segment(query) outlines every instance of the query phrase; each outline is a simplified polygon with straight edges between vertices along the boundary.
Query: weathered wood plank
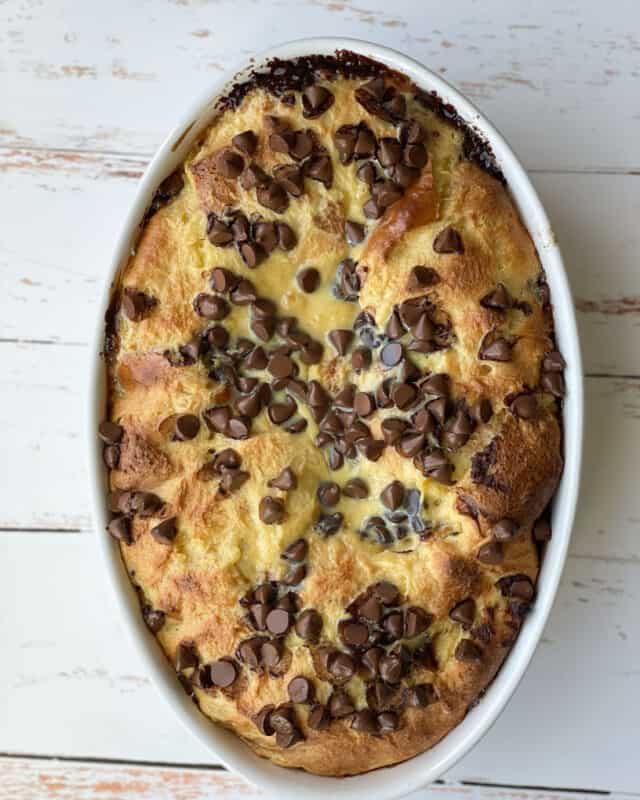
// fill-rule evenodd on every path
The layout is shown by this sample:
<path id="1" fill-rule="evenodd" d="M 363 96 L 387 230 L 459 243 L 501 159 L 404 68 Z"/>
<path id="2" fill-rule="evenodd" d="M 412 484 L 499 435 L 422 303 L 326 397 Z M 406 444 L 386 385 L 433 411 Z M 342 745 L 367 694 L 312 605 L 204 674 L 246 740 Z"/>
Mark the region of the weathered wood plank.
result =
<path id="1" fill-rule="evenodd" d="M 102 763 L 49 759 L 0 757 L 0 788 L 8 800 L 88 800 L 95 797 L 104 800 L 218 800 L 257 800 L 267 796 L 228 772 L 189 767 L 183 768 L 154 765 L 134 765 L 123 763 Z M 584 800 L 595 800 L 602 795 L 582 790 L 579 794 L 553 789 L 524 789 L 520 787 L 449 784 L 437 784 L 407 796 L 405 800 L 567 800 L 578 797 Z M 613 792 L 607 796 L 612 800 L 632 800 L 636 795 Z"/>
<path id="2" fill-rule="evenodd" d="M 9 218 L 0 243 L 0 288 L 6 301 L 0 321 L 0 339 L 47 340 L 86 343 L 92 330 L 101 277 L 108 267 L 110 253 L 137 180 L 145 167 L 145 159 L 105 154 L 0 148 L 0 187 Z M 640 349 L 636 345 L 640 319 L 640 232 L 635 219 L 640 203 L 640 176 L 545 173 L 532 176 L 551 217 L 556 235 L 561 244 L 575 295 L 587 372 L 640 376 Z M 39 247 L 29 246 L 36 226 Z"/>
<path id="3" fill-rule="evenodd" d="M 85 403 L 88 348 L 48 344 L 0 342 L 3 369 L 0 384 L 4 412 L 0 420 L 0 432 L 6 453 L 13 456 L 0 461 L 0 484 L 4 489 L 0 513 L 0 529 L 27 529 L 90 530 L 90 523 L 81 423 Z M 640 380 L 593 378 L 587 380 L 587 430 L 582 500 L 578 514 L 571 550 L 576 555 L 640 560 L 636 487 L 630 478 L 637 469 L 637 445 L 640 440 Z"/>
<path id="4" fill-rule="evenodd" d="M 213 760 L 205 747 L 186 734 L 153 690 L 116 618 L 114 607 L 91 536 L 16 534 L 0 535 L 0 585 L 8 601 L 0 608 L 0 639 L 3 643 L 3 657 L 0 661 L 0 752 L 87 757 L 209 765 Z M 635 725 L 638 711 L 630 699 L 640 695 L 640 641 L 637 636 L 637 608 L 640 601 L 640 564 L 570 557 L 552 616 L 534 660 L 508 709 L 478 747 L 448 775 L 452 779 L 525 785 L 563 786 L 632 791 L 637 789 Z M 603 758 L 603 730 L 607 738 L 607 750 L 616 758 Z M 562 757 L 542 757 L 542 753 L 562 753 Z"/>
<path id="5" fill-rule="evenodd" d="M 431 4 L 426 15 L 422 4 L 411 0 L 354 2 L 323 0 L 281 0 L 274 5 L 243 0 L 222 0 L 215 3 L 184 0 L 160 6 L 150 0 L 133 4 L 120 0 L 87 8 L 70 0 L 41 5 L 29 0 L 13 0 L 0 8 L 2 59 L 0 73 L 5 88 L 0 118 L 2 143 L 152 153 L 188 100 L 205 89 L 212 80 L 250 56 L 277 43 L 307 35 L 335 34 L 376 40 L 415 57 L 456 84 L 494 120 L 521 153 L 525 163 L 535 168 L 637 170 L 640 117 L 631 98 L 637 96 L 640 71 L 638 6 L 630 0 L 609 0 L 605 19 L 599 5 L 571 0 L 549 0 L 542 2 L 487 0 L 480 5 L 456 2 Z"/>

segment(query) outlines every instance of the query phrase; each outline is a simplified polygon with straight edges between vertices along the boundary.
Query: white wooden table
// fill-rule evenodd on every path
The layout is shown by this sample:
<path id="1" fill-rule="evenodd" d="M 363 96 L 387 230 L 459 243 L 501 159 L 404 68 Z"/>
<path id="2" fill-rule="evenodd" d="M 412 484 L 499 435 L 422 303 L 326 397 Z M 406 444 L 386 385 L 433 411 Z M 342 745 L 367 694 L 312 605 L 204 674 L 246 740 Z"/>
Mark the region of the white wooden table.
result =
<path id="1" fill-rule="evenodd" d="M 0 4 L 0 330 L 1 375 L 0 538 L 0 798 L 30 798 L 255 798 L 260 794 L 216 766 L 205 749 L 185 734 L 154 692 L 119 627 L 95 557 L 87 497 L 81 422 L 89 333 L 93 328 L 98 290 L 118 226 L 144 166 L 182 107 L 215 77 L 251 54 L 284 39 L 340 33 L 386 43 L 418 58 L 458 85 L 503 130 L 530 170 L 562 245 L 578 309 L 587 378 L 586 458 L 581 502 L 563 583 L 545 636 L 518 692 L 492 731 L 440 784 L 418 795 L 456 799 L 562 797 L 567 792 L 640 796 L 640 506 L 639 502 L 640 384 L 640 7 L 637 1 L 505 0 L 418 2 L 407 0 L 186 0 L 134 2 L 130 0 L 6 0 Z"/>

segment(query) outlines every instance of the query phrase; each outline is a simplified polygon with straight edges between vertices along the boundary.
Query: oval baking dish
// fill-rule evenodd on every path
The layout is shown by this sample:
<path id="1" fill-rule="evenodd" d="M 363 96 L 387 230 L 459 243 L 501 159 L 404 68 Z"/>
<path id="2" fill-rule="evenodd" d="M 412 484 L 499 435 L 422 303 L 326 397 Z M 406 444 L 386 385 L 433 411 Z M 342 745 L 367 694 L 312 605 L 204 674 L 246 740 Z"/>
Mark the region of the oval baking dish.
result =
<path id="1" fill-rule="evenodd" d="M 205 95 L 187 109 L 148 166 L 126 218 L 105 279 L 91 357 L 87 428 L 92 505 L 103 567 L 109 576 L 121 615 L 136 650 L 157 687 L 183 724 L 211 750 L 212 757 L 256 785 L 284 797 L 324 798 L 328 792 L 347 799 L 367 792 L 381 800 L 405 795 L 440 777 L 479 740 L 499 715 L 518 684 L 536 648 L 555 597 L 567 553 L 578 493 L 582 441 L 583 397 L 581 361 L 573 304 L 559 249 L 545 212 L 522 166 L 497 130 L 456 90 L 420 64 L 386 47 L 350 39 L 329 38 L 294 41 L 266 52 L 243 71 L 213 84 Z M 431 749 L 395 766 L 349 778 L 330 778 L 284 769 L 255 756 L 239 737 L 206 719 L 184 693 L 168 660 L 142 620 L 138 599 L 121 560 L 118 544 L 104 533 L 107 521 L 105 472 L 96 431 L 105 411 L 105 376 L 101 353 L 104 336 L 104 319 L 115 278 L 126 263 L 139 235 L 141 221 L 160 182 L 184 160 L 195 142 L 216 114 L 215 101 L 236 82 L 272 58 L 285 59 L 311 55 L 327 55 L 345 49 L 375 60 L 409 77 L 420 89 L 435 93 L 489 143 L 519 213 L 535 244 L 551 290 L 557 343 L 567 362 L 565 377 L 567 393 L 563 408 L 564 470 L 552 507 L 553 538 L 547 544 L 538 579 L 536 599 L 509 654 L 493 682 L 461 723 Z"/>

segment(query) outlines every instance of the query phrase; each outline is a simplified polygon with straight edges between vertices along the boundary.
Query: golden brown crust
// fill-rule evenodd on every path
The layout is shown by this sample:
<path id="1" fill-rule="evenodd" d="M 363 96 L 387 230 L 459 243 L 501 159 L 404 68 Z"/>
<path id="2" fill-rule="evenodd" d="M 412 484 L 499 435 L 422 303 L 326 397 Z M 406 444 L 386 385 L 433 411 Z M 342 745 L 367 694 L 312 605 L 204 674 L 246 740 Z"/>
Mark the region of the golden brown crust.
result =
<path id="1" fill-rule="evenodd" d="M 124 429 L 110 475 L 111 489 L 155 493 L 162 503 L 149 513 L 121 506 L 131 523 L 130 542 L 121 544 L 124 562 L 141 595 L 143 607 L 165 614 L 153 630 L 205 714 L 240 735 L 257 754 L 280 764 L 326 775 L 349 775 L 402 761 L 432 746 L 457 724 L 493 678 L 515 638 L 538 571 L 538 550 L 530 532 L 552 496 L 562 469 L 561 434 L 556 401 L 542 380 L 544 356 L 554 349 L 552 320 L 539 285 L 541 269 L 534 246 L 502 184 L 463 156 L 463 133 L 414 100 L 405 83 L 406 116 L 426 130 L 428 158 L 402 196 L 376 222 L 362 212 L 370 190 L 355 174 L 362 162 L 341 163 L 335 136 L 340 126 L 365 124 L 378 140 L 398 134 L 394 123 L 369 111 L 354 98 L 363 81 L 342 78 L 320 81 L 335 99 L 321 115 L 305 119 L 299 91 L 290 105 L 259 89 L 247 94 L 236 109 L 222 112 L 188 160 L 183 173 L 184 189 L 149 219 L 120 287 L 155 300 L 118 315 L 118 348 L 110 361 L 110 418 Z M 292 393 L 303 433 L 290 433 L 263 411 L 250 421 L 248 439 L 230 439 L 202 412 L 217 407 L 233 408 L 240 395 L 224 376 L 225 359 L 202 350 L 201 332 L 218 324 L 230 337 L 227 353 L 247 339 L 269 351 L 285 340 L 279 332 L 267 342 L 257 341 L 249 306 L 236 303 L 228 291 L 216 294 L 227 304 L 220 320 L 199 317 L 196 295 L 212 292 L 210 281 L 213 268 L 222 267 L 254 283 L 259 296 L 276 304 L 278 320 L 294 315 L 306 335 L 324 345 L 322 357 L 309 364 L 294 350 L 299 381 L 317 380 L 332 397 L 350 382 L 372 395 L 386 377 L 403 382 L 380 357 L 386 324 L 408 298 L 424 304 L 431 332 L 432 352 L 404 351 L 420 373 L 406 381 L 424 393 L 410 410 L 378 400 L 378 409 L 359 420 L 381 442 L 388 418 L 410 419 L 437 396 L 421 388 L 426 375 L 448 374 L 447 407 L 415 461 L 391 445 L 370 457 L 358 447 L 333 466 L 316 436 L 320 429 L 314 404 Z M 385 707 L 398 715 L 398 730 L 358 731 L 352 715 L 332 721 L 323 731 L 310 728 L 308 704 L 294 703 L 295 726 L 303 738 L 291 746 L 259 730 L 253 718 L 266 706 L 289 703 L 288 683 L 298 675 L 313 683 L 317 702 L 327 704 L 333 692 L 345 691 L 358 712 L 370 705 L 371 682 L 361 666 L 344 682 L 330 670 L 332 651 L 349 652 L 338 626 L 379 580 L 395 583 L 400 599 L 386 604 L 387 613 L 399 607 L 407 626 L 411 606 L 430 615 L 426 630 L 402 640 L 413 654 Z M 281 213 L 264 207 L 240 179 L 221 174 L 220 159 L 237 133 L 255 131 L 255 152 L 242 156 L 275 176 L 278 167 L 302 163 L 271 147 L 266 115 L 276 115 L 291 131 L 311 131 L 315 156 L 329 156 L 333 173 L 330 187 L 306 174 L 303 196 L 290 195 Z M 280 554 L 301 536 L 307 541 L 306 577 L 294 586 L 300 608 L 318 610 L 323 624 L 319 640 L 312 644 L 290 629 L 282 640 L 278 662 L 252 669 L 238 654 L 239 644 L 257 633 L 244 597 L 265 581 L 282 582 L 289 567 Z M 229 225 L 228 206 L 252 219 L 287 224 L 296 236 L 295 247 L 277 247 L 251 270 L 236 246 L 214 246 L 206 234 L 214 219 Z M 379 496 L 395 480 L 418 496 L 424 532 L 392 521 Z M 180 649 L 194 645 L 200 666 L 234 658 L 236 679 L 226 688 L 209 684 L 192 665 L 180 666 Z M 361 331 L 355 317 L 364 309 L 369 337 L 377 337 L 370 366 L 355 371 L 351 359 Z M 226 490 L 214 458 L 230 447 L 241 460 L 239 483 Z M 358 303 L 341 299 L 339 267 L 349 257 L 359 282 Z M 325 481 L 335 481 L 344 491 L 336 507 L 321 507 L 316 490 Z M 321 288 L 309 294 L 300 290 L 298 271 L 308 266 L 317 269 Z M 355 330 L 355 337 L 343 355 L 326 338 L 330 329 Z M 322 515 L 337 511 L 344 515 L 338 531 L 324 536 L 316 527 Z M 346 219 L 366 226 L 365 242 L 350 246 L 343 233 Z M 452 481 L 437 476 L 421 459 L 435 453 L 444 457 Z M 283 505 L 282 518 L 269 525 L 261 508 L 267 494 Z M 368 498 L 355 499 L 344 494 L 346 482 L 357 477 L 367 482 Z M 268 484 L 288 467 L 298 481 L 290 490 Z M 427 704 L 414 708 L 407 693 L 420 685 L 429 687 Z M 201 422 L 194 437 L 180 433 L 178 422 L 191 414 Z M 417 286 L 411 277 L 417 264 L 436 272 L 434 280 Z M 390 538 L 374 542 L 368 524 L 381 516 Z M 498 338 L 509 360 L 485 359 L 486 348 Z M 468 623 L 451 611 L 471 597 L 476 605 Z M 513 538 L 497 543 L 496 525 L 505 521 L 516 526 Z M 164 541 L 156 526 L 176 517 L 175 539 Z M 451 227 L 463 242 L 442 247 L 433 243 Z M 369 626 L 390 654 L 398 638 Z M 478 418 L 475 403 L 489 400 L 491 418 Z M 504 306 L 485 299 L 503 288 L 509 300 Z M 237 375 L 271 379 L 263 370 L 244 371 L 236 363 Z M 276 384 L 272 397 L 281 403 L 285 395 Z M 481 556 L 489 544 L 500 557 Z M 276 642 L 267 630 L 257 634 Z"/>

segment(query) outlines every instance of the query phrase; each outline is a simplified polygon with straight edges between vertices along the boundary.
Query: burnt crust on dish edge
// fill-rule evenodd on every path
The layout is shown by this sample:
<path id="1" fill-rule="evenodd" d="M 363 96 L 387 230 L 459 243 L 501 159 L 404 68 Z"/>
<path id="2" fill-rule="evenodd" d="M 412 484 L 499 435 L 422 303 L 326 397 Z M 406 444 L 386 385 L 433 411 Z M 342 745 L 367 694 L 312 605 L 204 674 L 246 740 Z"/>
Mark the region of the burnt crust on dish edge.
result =
<path id="1" fill-rule="evenodd" d="M 104 352 L 109 373 L 108 423 L 100 431 L 110 478 L 111 533 L 120 540 L 123 559 L 140 596 L 143 615 L 201 712 L 237 733 L 257 753 L 279 764 L 328 775 L 355 774 L 402 761 L 431 747 L 459 722 L 485 691 L 514 642 L 535 590 L 540 544 L 550 536 L 547 509 L 561 473 L 562 358 L 555 349 L 549 292 L 533 245 L 504 188 L 504 180 L 488 144 L 435 94 L 424 94 L 399 73 L 363 56 L 339 50 L 335 55 L 271 61 L 217 101 L 220 113 L 181 168 L 164 181 L 145 218 L 142 236 L 116 287 L 107 314 Z M 373 219 L 357 207 L 367 196 L 355 174 L 365 161 L 375 163 L 378 183 L 395 181 L 395 163 L 422 163 L 410 180 Z M 287 166 L 287 192 L 264 196 L 240 186 L 253 155 L 276 183 Z M 401 104 L 384 108 L 401 94 L 426 133 L 426 151 L 409 151 Z M 349 154 L 349 137 L 365 129 L 375 139 L 374 153 L 360 162 Z M 351 97 L 373 78 L 383 78 L 386 93 L 363 104 Z M 336 150 L 337 122 L 356 128 Z M 288 123 L 268 133 L 266 115 Z M 230 146 L 245 123 L 254 133 Z M 301 93 L 317 84 L 325 90 L 302 100 Z M 356 395 L 343 394 L 350 381 L 358 385 Z M 254 285 L 239 292 L 240 277 Z"/>

